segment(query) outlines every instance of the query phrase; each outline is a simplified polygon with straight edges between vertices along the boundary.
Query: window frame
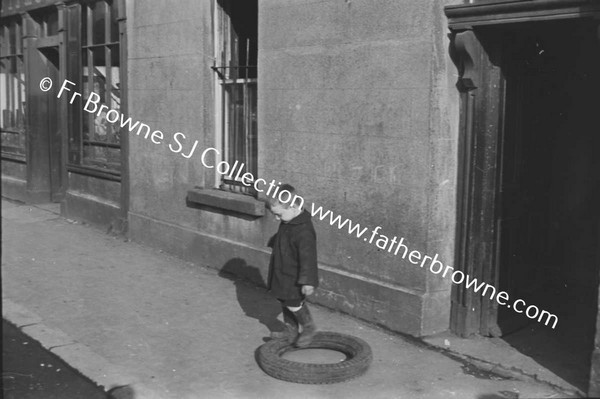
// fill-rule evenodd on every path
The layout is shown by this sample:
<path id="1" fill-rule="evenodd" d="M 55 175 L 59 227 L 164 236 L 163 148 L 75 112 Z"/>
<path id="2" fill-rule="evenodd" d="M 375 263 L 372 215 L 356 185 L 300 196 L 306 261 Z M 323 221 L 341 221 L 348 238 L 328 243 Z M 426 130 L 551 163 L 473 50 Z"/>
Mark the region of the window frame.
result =
<path id="1" fill-rule="evenodd" d="M 99 104 L 105 104 L 107 98 L 111 98 L 114 84 L 112 67 L 113 59 L 118 57 L 119 108 L 113 108 L 111 103 L 107 104 L 109 110 L 116 109 L 121 113 L 125 112 L 126 92 L 126 60 L 124 56 L 125 39 L 120 22 L 124 17 L 123 2 L 119 0 L 112 0 L 109 7 L 107 0 L 91 0 L 73 4 L 69 7 L 68 24 L 69 29 L 68 46 L 68 79 L 74 82 L 76 90 L 81 93 L 73 102 L 68 104 L 69 143 L 67 165 L 69 171 L 120 181 L 127 162 L 125 158 L 125 139 L 121 134 L 121 129 L 118 123 L 110 124 L 103 116 L 97 117 L 95 113 L 89 113 L 82 108 L 94 87 L 97 76 L 92 69 L 88 69 L 88 74 L 84 77 L 84 52 L 87 60 L 85 68 L 94 68 L 94 50 L 103 49 L 105 70 L 103 87 L 104 101 Z M 87 117 L 87 128 L 95 128 L 95 119 L 104 118 L 104 123 L 116 137 L 120 137 L 118 143 L 104 142 L 96 142 L 93 137 L 85 138 L 84 121 Z M 85 145 L 118 150 L 118 162 L 99 161 L 91 157 L 84 157 Z M 98 43 L 94 43 L 94 32 L 92 27 L 93 15 L 92 5 L 103 4 L 105 17 L 103 25 L 104 39 Z M 112 7 L 117 7 L 116 13 L 110 12 Z M 82 32 L 85 25 L 86 31 Z"/>
<path id="2" fill-rule="evenodd" d="M 16 68 L 15 72 L 18 87 L 16 90 L 9 77 L 10 73 L 6 72 L 1 86 L 3 91 L 2 95 L 6 95 L 6 104 L 4 100 L 0 106 L 7 104 L 8 108 L 1 108 L 0 112 L 7 110 L 12 114 L 17 114 L 17 110 L 22 109 L 22 114 L 20 119 L 21 125 L 19 125 L 19 119 L 17 115 L 15 123 L 15 125 L 4 127 L 4 119 L 0 125 L 0 135 L 5 133 L 17 135 L 19 141 L 23 144 L 17 146 L 9 145 L 5 145 L 3 139 L 0 148 L 1 158 L 22 162 L 26 163 L 27 145 L 27 120 L 28 116 L 27 97 L 26 75 L 23 45 L 23 18 L 19 15 L 15 15 L 4 18 L 0 27 L 2 30 L 2 40 L 0 52 L 0 60 L 7 60 L 6 67 L 6 71 L 11 70 L 14 61 Z M 11 44 L 10 29 L 13 25 L 15 29 L 15 39 L 14 53 Z M 21 107 L 13 109 L 15 96 Z"/>
<path id="3" fill-rule="evenodd" d="M 231 39 L 233 28 L 233 24 L 226 8 L 231 6 L 231 0 L 214 0 L 213 33 L 214 63 L 212 69 L 214 73 L 215 113 L 215 146 L 219 151 L 216 155 L 215 164 L 225 161 L 231 166 L 237 161 L 245 164 L 245 172 L 249 172 L 256 178 L 258 170 L 258 144 L 257 103 L 258 88 L 257 65 L 249 65 L 251 61 L 258 58 L 258 43 L 251 45 L 249 39 L 246 44 L 245 55 L 245 60 L 234 59 L 239 57 L 238 48 L 232 47 Z M 244 133 L 240 140 L 246 143 L 241 145 L 243 152 L 243 159 L 236 158 L 234 154 L 240 150 L 239 145 L 230 143 L 230 111 L 235 103 L 228 99 L 231 94 L 232 90 L 227 90 L 236 86 L 241 89 L 243 109 L 241 113 Z M 223 190 L 257 197 L 258 193 L 252 186 L 248 187 L 242 183 L 242 179 L 235 180 L 227 179 L 226 175 L 214 173 L 212 183 L 213 187 Z M 258 1 L 256 5 L 258 13 Z M 258 22 L 255 29 L 258 30 Z M 251 51 L 256 53 L 251 55 Z"/>

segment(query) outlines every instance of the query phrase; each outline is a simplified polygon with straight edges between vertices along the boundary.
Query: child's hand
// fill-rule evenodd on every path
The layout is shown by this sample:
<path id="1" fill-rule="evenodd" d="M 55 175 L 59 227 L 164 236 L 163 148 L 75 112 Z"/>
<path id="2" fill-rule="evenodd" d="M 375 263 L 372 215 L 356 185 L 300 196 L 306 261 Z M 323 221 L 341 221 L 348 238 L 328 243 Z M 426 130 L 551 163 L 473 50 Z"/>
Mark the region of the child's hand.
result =
<path id="1" fill-rule="evenodd" d="M 301 289 L 302 294 L 306 295 L 307 296 L 312 295 L 314 292 L 314 287 L 309 285 L 303 285 Z"/>

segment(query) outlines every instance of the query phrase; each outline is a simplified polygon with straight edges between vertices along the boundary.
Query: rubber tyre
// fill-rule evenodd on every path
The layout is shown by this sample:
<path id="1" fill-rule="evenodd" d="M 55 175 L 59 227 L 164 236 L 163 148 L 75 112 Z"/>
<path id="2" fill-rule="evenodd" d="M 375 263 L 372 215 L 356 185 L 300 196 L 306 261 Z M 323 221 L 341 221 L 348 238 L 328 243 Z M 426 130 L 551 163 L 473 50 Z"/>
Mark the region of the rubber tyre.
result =
<path id="1" fill-rule="evenodd" d="M 332 332 L 317 332 L 310 345 L 302 348 L 297 348 L 283 340 L 271 340 L 258 348 L 256 359 L 258 364 L 268 375 L 281 380 L 298 383 L 309 384 L 326 384 L 342 382 L 359 376 L 366 372 L 372 361 L 372 352 L 370 346 L 363 340 L 353 336 Z M 338 363 L 315 364 L 291 361 L 280 357 L 285 353 L 289 351 L 308 349 L 329 349 L 344 353 L 348 358 Z"/>

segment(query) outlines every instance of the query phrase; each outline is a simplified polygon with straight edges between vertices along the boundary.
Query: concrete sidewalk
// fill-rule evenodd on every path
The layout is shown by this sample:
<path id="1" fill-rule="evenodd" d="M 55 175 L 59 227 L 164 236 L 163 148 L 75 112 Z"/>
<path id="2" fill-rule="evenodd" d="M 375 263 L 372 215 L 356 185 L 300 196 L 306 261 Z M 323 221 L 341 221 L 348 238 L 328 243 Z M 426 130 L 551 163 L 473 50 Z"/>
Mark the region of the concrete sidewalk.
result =
<path id="1" fill-rule="evenodd" d="M 187 263 L 160 252 L 64 219 L 47 209 L 13 203 L 2 200 L 2 273 L 3 315 L 87 376 L 107 389 L 123 385 L 133 388 L 136 399 L 251 398 L 475 398 L 549 398 L 568 397 L 565 393 L 535 381 L 510 379 L 482 371 L 465 362 L 413 340 L 389 333 L 352 318 L 313 305 L 313 314 L 320 329 L 356 335 L 372 346 L 374 361 L 367 374 L 349 382 L 329 385 L 306 385 L 283 382 L 266 375 L 256 364 L 254 355 L 278 312 L 278 306 L 264 290 L 242 281 L 230 278 L 216 270 Z M 235 267 L 244 267 L 241 260 Z"/>

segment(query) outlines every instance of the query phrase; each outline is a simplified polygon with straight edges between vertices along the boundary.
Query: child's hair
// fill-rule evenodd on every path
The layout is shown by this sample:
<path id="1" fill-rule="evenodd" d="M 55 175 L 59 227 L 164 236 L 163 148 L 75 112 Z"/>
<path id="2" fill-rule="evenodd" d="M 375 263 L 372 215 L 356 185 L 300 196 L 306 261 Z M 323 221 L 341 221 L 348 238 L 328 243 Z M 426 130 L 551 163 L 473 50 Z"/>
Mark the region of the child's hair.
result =
<path id="1" fill-rule="evenodd" d="M 291 185 L 286 183 L 278 187 L 273 194 L 274 195 L 268 197 L 268 203 L 269 207 L 279 203 L 282 206 L 287 209 L 292 206 L 302 209 L 304 203 L 304 199 L 300 196 L 296 194 L 296 189 Z"/>

